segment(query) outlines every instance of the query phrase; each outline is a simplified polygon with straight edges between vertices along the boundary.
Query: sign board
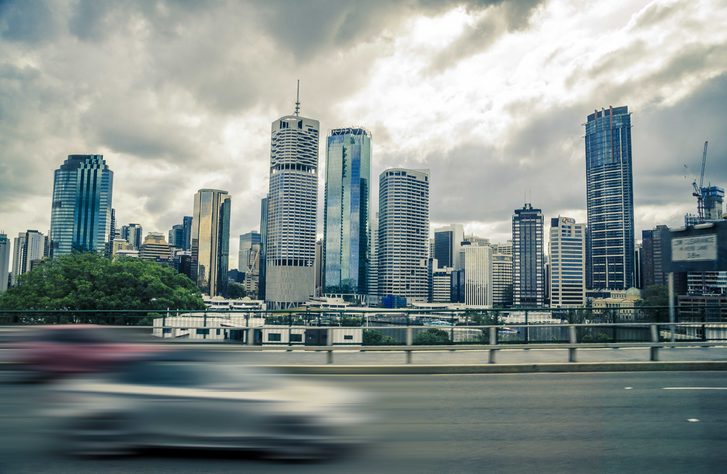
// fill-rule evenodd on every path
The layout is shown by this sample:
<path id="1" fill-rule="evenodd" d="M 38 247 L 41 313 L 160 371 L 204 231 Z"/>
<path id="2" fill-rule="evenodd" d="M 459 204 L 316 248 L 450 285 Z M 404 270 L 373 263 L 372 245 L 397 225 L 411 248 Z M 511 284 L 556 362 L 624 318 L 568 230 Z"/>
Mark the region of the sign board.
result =
<path id="1" fill-rule="evenodd" d="M 703 236 L 676 238 L 671 238 L 672 261 L 677 262 L 686 262 L 715 261 L 717 258 L 717 235 L 705 235 Z"/>
<path id="2" fill-rule="evenodd" d="M 671 231 L 668 238 L 663 239 L 662 246 L 663 266 L 666 272 L 713 271 L 727 271 L 727 220 Z"/>

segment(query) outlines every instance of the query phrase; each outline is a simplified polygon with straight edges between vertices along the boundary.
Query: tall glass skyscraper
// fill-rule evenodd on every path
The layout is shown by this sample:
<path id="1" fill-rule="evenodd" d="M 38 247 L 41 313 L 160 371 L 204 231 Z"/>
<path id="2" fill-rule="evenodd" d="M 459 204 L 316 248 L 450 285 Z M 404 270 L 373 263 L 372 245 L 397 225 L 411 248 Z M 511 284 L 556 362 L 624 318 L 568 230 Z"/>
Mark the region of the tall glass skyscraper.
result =
<path id="1" fill-rule="evenodd" d="M 464 229 L 462 224 L 453 224 L 452 225 L 435 230 L 434 234 L 433 257 L 437 259 L 439 268 L 450 267 L 456 269 L 462 269 L 460 261 L 460 252 L 464 238 Z"/>
<path id="2" fill-rule="evenodd" d="M 427 301 L 429 294 L 428 256 L 429 214 L 429 171 L 396 168 L 384 171 L 379 179 L 378 273 L 378 294 L 385 300 L 392 297 L 401 297 L 416 301 Z"/>
<path id="3" fill-rule="evenodd" d="M 266 269 L 265 274 L 265 299 L 272 308 L 286 308 L 306 302 L 314 293 L 315 275 L 314 271 L 316 235 L 318 146 L 319 140 L 319 121 L 299 116 L 299 102 L 294 113 L 280 118 L 271 124 L 271 158 L 268 200 L 267 231 L 265 246 Z"/>
<path id="4" fill-rule="evenodd" d="M 367 294 L 369 261 L 368 245 L 369 227 L 369 211 L 371 144 L 371 133 L 360 128 L 333 129 L 327 139 L 327 153 L 324 210 L 323 271 L 323 293 Z"/>
<path id="5" fill-rule="evenodd" d="M 266 195 L 261 201 L 260 240 L 259 268 L 258 291 L 258 299 L 265 300 L 266 274 L 266 247 L 267 239 L 268 217 L 268 199 Z"/>
<path id="6" fill-rule="evenodd" d="M 229 194 L 225 191 L 210 189 L 202 189 L 195 193 L 193 218 L 192 222 L 191 249 L 192 257 L 191 262 L 193 279 L 203 292 L 211 296 L 222 294 L 226 290 L 229 254 L 230 216 L 231 200 Z"/>
<path id="7" fill-rule="evenodd" d="M 632 168 L 631 124 L 628 107 L 623 106 L 596 111 L 588 116 L 585 126 L 586 176 L 588 227 L 588 280 L 592 289 L 627 289 L 634 286 L 634 222 Z"/>
<path id="8" fill-rule="evenodd" d="M 113 172 L 109 168 L 101 155 L 69 155 L 67 159 L 54 174 L 54 185 L 52 203 L 50 236 L 52 256 L 68 255 L 74 251 L 88 251 L 105 252 L 111 228 L 111 219 Z"/>

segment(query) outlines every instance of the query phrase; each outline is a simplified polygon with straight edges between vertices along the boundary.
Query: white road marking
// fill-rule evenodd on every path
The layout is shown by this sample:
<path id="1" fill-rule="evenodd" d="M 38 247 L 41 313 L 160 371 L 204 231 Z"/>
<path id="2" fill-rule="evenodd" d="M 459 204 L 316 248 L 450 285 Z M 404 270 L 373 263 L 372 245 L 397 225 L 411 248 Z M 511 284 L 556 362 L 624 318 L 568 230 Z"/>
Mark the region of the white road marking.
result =
<path id="1" fill-rule="evenodd" d="M 691 423 L 696 423 L 700 421 L 699 419 L 695 418 L 691 418 L 686 420 Z"/>
<path id="2" fill-rule="evenodd" d="M 624 387 L 625 390 L 632 390 L 633 387 L 629 386 L 628 387 Z"/>
<path id="3" fill-rule="evenodd" d="M 727 387 L 663 387 L 664 390 L 727 390 Z"/>

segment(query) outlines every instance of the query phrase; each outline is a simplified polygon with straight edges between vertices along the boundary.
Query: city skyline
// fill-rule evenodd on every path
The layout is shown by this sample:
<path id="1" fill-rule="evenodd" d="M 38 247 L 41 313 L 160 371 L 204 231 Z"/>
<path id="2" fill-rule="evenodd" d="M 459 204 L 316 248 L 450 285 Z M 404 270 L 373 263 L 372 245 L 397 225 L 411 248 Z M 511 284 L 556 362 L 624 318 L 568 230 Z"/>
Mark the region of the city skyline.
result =
<path id="1" fill-rule="evenodd" d="M 372 176 L 389 167 L 430 168 L 432 175 L 432 228 L 459 221 L 471 232 L 501 242 L 507 241 L 510 211 L 520 205 L 526 192 L 548 218 L 565 214 L 585 223 L 585 171 L 581 123 L 592 109 L 626 104 L 633 113 L 635 236 L 659 224 L 680 225 L 684 213 L 696 211 L 689 186 L 698 168 L 703 140 L 711 141 L 706 181 L 722 187 L 727 183 L 727 143 L 721 139 L 727 120 L 720 107 L 727 87 L 727 63 L 717 52 L 727 41 L 726 33 L 690 20 L 727 18 L 727 11 L 717 3 L 627 2 L 578 10 L 567 2 L 541 2 L 523 7 L 508 5 L 475 6 L 457 2 L 429 8 L 410 1 L 384 12 L 375 3 L 344 36 L 336 36 L 336 23 L 352 12 L 352 4 L 332 4 L 320 9 L 289 9 L 273 20 L 257 5 L 212 7 L 191 36 L 133 36 L 145 59 L 155 59 L 164 45 L 180 52 L 178 62 L 159 61 L 155 67 L 121 61 L 129 50 L 117 41 L 129 23 L 124 18 L 131 8 L 147 25 L 183 25 L 192 13 L 170 4 L 165 14 L 135 4 L 76 9 L 61 2 L 52 14 L 42 6 L 33 10 L 20 2 L 2 6 L 4 30 L 0 46 L 8 61 L 13 94 L 1 97 L 9 118 L 3 122 L 0 191 L 5 205 L 0 211 L 0 226 L 10 237 L 31 228 L 47 234 L 50 220 L 50 175 L 65 155 L 73 153 L 100 153 L 115 172 L 114 201 L 118 223 L 138 222 L 149 231 L 166 232 L 189 212 L 189 196 L 202 187 L 227 188 L 236 203 L 231 218 L 231 256 L 237 253 L 236 235 L 259 227 L 259 199 L 265 195 L 269 147 L 266 130 L 271 119 L 292 108 L 296 77 L 300 77 L 308 114 L 321 120 L 321 134 L 334 128 L 358 125 L 371 129 L 374 141 Z M 282 55 L 258 57 L 242 38 L 231 43 L 230 52 L 181 52 L 188 43 L 218 32 L 209 23 L 221 19 L 223 28 L 239 17 L 227 8 L 248 8 L 250 21 L 261 18 L 262 35 L 282 50 Z M 267 65 L 257 76 L 229 88 L 229 98 L 210 89 L 222 70 L 236 82 L 242 72 L 231 59 L 233 54 L 246 65 Z M 117 79 L 118 91 L 91 77 L 82 90 L 74 87 L 81 64 L 102 54 L 108 56 L 97 68 Z M 370 69 L 370 79 L 326 78 L 317 71 L 347 71 L 348 61 Z M 193 61 L 205 61 L 205 71 L 185 82 L 170 74 Z M 422 72 L 421 78 L 398 81 L 406 67 Z M 298 28 L 282 34 L 282 23 L 305 17 Z M 500 64 L 474 84 L 459 78 L 476 74 Z M 152 79 L 137 93 L 127 88 L 143 81 L 148 71 Z M 507 49 L 522 52 L 519 59 L 502 60 Z M 552 34 L 557 25 L 569 29 L 568 39 Z M 551 184 L 563 180 L 575 183 L 563 192 Z M 69 86 L 67 97 L 50 86 L 55 82 Z M 324 172 L 319 174 L 319 217 Z M 61 47 L 65 61 L 50 61 Z M 478 34 L 490 39 L 469 47 Z M 42 108 L 32 106 L 41 95 L 46 100 Z M 79 31 L 76 21 L 84 20 L 88 29 Z M 513 84 L 491 78 L 497 72 Z M 377 191 L 372 189 L 372 208 L 376 208 Z M 539 46 L 525 51 L 536 36 Z M 27 23 L 47 28 L 18 28 Z M 161 86 L 167 80 L 175 96 Z M 452 117 L 429 122 L 428 116 Z M 334 53 L 349 49 L 345 59 Z M 309 34 L 311 42 L 295 42 Z M 316 234 L 323 235 L 321 217 Z"/>

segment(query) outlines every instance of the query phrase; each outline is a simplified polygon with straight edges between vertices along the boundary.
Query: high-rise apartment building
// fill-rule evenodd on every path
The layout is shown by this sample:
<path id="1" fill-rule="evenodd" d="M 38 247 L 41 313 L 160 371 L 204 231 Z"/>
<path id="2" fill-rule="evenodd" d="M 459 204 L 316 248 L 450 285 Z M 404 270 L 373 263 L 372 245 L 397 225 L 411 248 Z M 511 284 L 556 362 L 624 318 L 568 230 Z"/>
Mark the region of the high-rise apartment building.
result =
<path id="1" fill-rule="evenodd" d="M 24 273 L 23 257 L 24 253 L 26 236 L 25 232 L 21 232 L 14 238 L 12 256 L 11 279 L 11 286 L 17 285 L 18 281 L 18 277 Z"/>
<path id="2" fill-rule="evenodd" d="M 461 246 L 460 257 L 464 271 L 464 303 L 468 305 L 492 307 L 493 303 L 493 295 L 492 278 L 493 270 L 492 247 L 486 243 L 480 243 L 474 244 L 469 243 Z"/>
<path id="3" fill-rule="evenodd" d="M 132 245 L 134 250 L 140 250 L 143 240 L 143 229 L 141 225 L 135 223 L 131 223 L 121 227 L 121 237 Z"/>
<path id="4" fill-rule="evenodd" d="M 113 173 L 109 168 L 101 155 L 69 155 L 65 162 L 54 172 L 54 184 L 52 202 L 50 235 L 51 243 L 51 257 L 67 255 L 75 251 L 89 251 L 102 252 L 106 250 L 111 228 L 111 218 Z"/>
<path id="5" fill-rule="evenodd" d="M 493 306 L 502 308 L 512 306 L 513 300 L 513 295 L 512 290 L 513 286 L 512 273 L 512 240 L 505 243 L 499 244 L 497 243 L 491 244 L 493 252 L 492 259 L 492 268 Z"/>
<path id="6" fill-rule="evenodd" d="M 534 209 L 530 203 L 526 203 L 522 209 L 516 209 L 512 217 L 513 287 L 513 305 L 523 307 L 539 307 L 543 305 L 545 294 L 544 269 L 544 253 L 543 216 L 540 209 Z"/>
<path id="7" fill-rule="evenodd" d="M 267 210 L 267 232 L 265 246 L 266 269 L 265 274 L 265 299 L 272 308 L 286 308 L 305 302 L 314 294 L 315 277 L 314 263 L 315 259 L 318 165 L 319 121 L 299 116 L 299 102 L 296 102 L 295 113 L 280 118 L 272 123 L 270 177 Z"/>
<path id="8" fill-rule="evenodd" d="M 378 292 L 380 297 L 398 297 L 418 301 L 427 301 L 429 289 L 427 261 L 428 257 L 429 211 L 429 171 L 396 168 L 384 171 L 379 177 L 379 218 L 378 241 Z"/>
<path id="9" fill-rule="evenodd" d="M 549 267 L 550 307 L 580 307 L 585 306 L 586 298 L 586 224 L 576 223 L 574 218 L 560 217 L 551 219 L 549 246 Z"/>
<path id="10" fill-rule="evenodd" d="M 195 194 L 194 203 L 193 222 L 191 236 L 191 267 L 193 278 L 199 288 L 205 293 L 211 296 L 219 295 L 226 291 L 229 254 L 229 243 L 231 200 L 229 194 L 225 191 L 213 189 L 201 189 Z"/>
<path id="11" fill-rule="evenodd" d="M 634 218 L 632 168 L 631 117 L 627 106 L 598 110 L 588 116 L 585 126 L 586 179 L 588 227 L 589 236 L 587 254 L 590 289 L 627 289 L 634 286 Z"/>
<path id="12" fill-rule="evenodd" d="M 460 250 L 464 237 L 464 229 L 462 224 L 453 224 L 438 229 L 434 231 L 433 252 L 433 258 L 437 259 L 440 268 L 449 267 L 456 269 L 461 269 L 460 256 Z"/>
<path id="13" fill-rule="evenodd" d="M 369 218 L 371 143 L 371 133 L 361 128 L 343 128 L 332 130 L 327 139 L 327 151 L 324 208 L 324 234 L 322 254 L 323 293 L 349 294 L 364 295 L 368 293 L 369 247 Z"/>
<path id="14" fill-rule="evenodd" d="M 6 234 L 0 232 L 0 294 L 4 293 L 8 289 L 10 272 L 9 271 L 11 244 Z"/>

